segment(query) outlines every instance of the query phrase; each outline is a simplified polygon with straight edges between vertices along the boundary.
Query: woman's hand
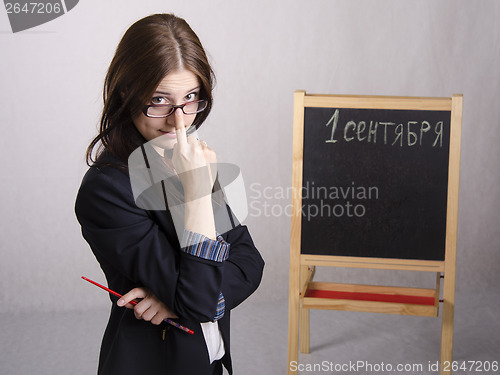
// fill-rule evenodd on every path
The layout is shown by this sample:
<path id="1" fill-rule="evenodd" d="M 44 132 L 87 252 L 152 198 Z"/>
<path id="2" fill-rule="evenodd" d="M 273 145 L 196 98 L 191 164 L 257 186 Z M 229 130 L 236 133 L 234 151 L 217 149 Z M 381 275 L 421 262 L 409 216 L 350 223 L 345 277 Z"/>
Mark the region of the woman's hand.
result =
<path id="1" fill-rule="evenodd" d="M 215 168 L 217 160 L 215 151 L 209 148 L 205 142 L 199 140 L 194 137 L 187 137 L 182 109 L 176 109 L 175 113 L 174 111 L 177 142 L 174 147 L 172 162 L 175 169 L 183 186 L 186 198 L 186 201 L 197 199 L 210 195 L 212 189 L 216 174 Z"/>
<path id="2" fill-rule="evenodd" d="M 124 306 L 127 308 L 134 310 L 134 314 L 137 319 L 142 319 L 146 321 L 150 321 L 152 324 L 159 325 L 165 318 L 179 318 L 147 288 L 140 287 L 133 289 L 124 295 L 118 300 L 117 305 L 121 307 Z M 143 299 L 134 306 L 128 302 L 141 297 Z"/>
<path id="3" fill-rule="evenodd" d="M 172 162 L 184 189 L 184 229 L 201 234 L 212 239 L 216 239 L 216 229 L 213 214 L 212 199 L 211 194 L 216 174 L 215 169 L 212 171 L 209 165 L 216 166 L 216 153 L 203 143 L 193 137 L 187 138 L 182 109 L 177 109 L 174 113 L 176 130 L 177 142 L 174 147 Z M 178 233 L 181 239 L 182 234 Z"/>

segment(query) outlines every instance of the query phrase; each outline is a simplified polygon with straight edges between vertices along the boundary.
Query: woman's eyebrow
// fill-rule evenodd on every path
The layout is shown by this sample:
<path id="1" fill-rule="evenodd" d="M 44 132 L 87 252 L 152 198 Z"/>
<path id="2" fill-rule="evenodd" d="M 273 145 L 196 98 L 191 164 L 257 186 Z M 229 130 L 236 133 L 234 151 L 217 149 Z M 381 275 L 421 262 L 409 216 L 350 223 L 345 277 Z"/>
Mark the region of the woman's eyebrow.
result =
<path id="1" fill-rule="evenodd" d="M 154 95 L 158 95 L 156 94 L 167 96 L 171 96 L 171 93 L 162 91 L 155 91 Z M 190 93 L 196 90 L 199 90 L 200 88 L 200 86 L 198 86 L 194 88 L 186 91 L 186 93 Z"/>

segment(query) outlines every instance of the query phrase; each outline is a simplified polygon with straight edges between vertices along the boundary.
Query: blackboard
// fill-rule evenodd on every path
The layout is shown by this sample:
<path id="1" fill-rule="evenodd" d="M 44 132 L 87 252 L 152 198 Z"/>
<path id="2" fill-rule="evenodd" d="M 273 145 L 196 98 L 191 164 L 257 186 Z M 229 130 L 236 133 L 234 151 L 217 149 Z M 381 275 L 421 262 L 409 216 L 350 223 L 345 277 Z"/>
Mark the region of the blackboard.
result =
<path id="1" fill-rule="evenodd" d="M 449 151 L 450 145 L 450 111 L 341 108 L 319 108 L 305 107 L 304 113 L 302 197 L 301 254 L 432 260 L 444 260 L 445 254 Z"/>

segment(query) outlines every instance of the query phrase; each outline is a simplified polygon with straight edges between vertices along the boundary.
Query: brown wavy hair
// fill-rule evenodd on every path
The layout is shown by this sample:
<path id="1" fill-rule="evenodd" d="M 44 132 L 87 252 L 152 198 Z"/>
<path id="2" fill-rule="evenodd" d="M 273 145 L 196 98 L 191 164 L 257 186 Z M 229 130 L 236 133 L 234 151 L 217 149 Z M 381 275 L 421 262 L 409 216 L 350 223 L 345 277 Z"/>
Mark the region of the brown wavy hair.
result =
<path id="1" fill-rule="evenodd" d="M 105 152 L 111 154 L 125 165 L 131 152 L 146 142 L 133 123 L 133 118 L 140 113 L 163 78 L 168 74 L 182 68 L 189 70 L 198 77 L 200 84 L 200 98 L 208 101 L 208 107 L 196 116 L 193 125 L 199 128 L 208 115 L 212 107 L 212 91 L 215 81 L 215 76 L 200 40 L 184 19 L 171 14 L 156 14 L 144 18 L 136 22 L 126 31 L 119 44 L 107 72 L 104 85 L 103 96 L 104 105 L 100 125 L 99 133 L 91 142 L 87 149 L 86 158 L 88 165 L 99 164 L 99 157 Z M 95 156 L 93 154 L 96 147 Z"/>

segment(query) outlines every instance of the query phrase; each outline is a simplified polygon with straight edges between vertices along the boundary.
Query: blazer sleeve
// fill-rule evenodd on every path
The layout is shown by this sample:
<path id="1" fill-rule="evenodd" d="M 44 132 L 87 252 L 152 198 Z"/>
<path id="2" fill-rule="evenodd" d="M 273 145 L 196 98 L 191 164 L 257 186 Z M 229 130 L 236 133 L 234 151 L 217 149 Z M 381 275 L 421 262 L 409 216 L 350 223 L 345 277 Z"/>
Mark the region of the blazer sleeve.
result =
<path id="1" fill-rule="evenodd" d="M 233 229 L 224 234 L 223 237 L 231 246 L 228 259 L 224 263 L 224 274 L 222 282 L 222 293 L 224 296 L 226 304 L 226 308 L 231 309 L 237 306 L 253 293 L 260 284 L 262 277 L 265 263 L 255 245 L 246 226 L 242 225 L 238 225 Z"/>
<path id="2" fill-rule="evenodd" d="M 170 231 L 161 228 L 152 218 L 150 212 L 136 206 L 127 174 L 111 168 L 106 168 L 106 173 L 95 170 L 84 178 L 78 194 L 75 209 L 77 217 L 82 227 L 82 233 L 104 270 L 112 270 L 131 281 L 133 285 L 147 287 L 179 316 L 189 320 L 203 322 L 213 320 L 216 315 L 221 291 L 226 299 L 226 307 L 239 303 L 254 290 L 260 281 L 262 270 L 258 274 L 254 258 L 258 253 L 255 248 L 245 256 L 239 253 L 249 247 L 248 238 L 239 233 L 242 229 L 236 229 L 234 236 L 227 233 L 225 239 L 228 243 L 230 238 L 236 241 L 231 247 L 231 253 L 235 247 L 234 261 L 231 255 L 224 263 L 205 259 L 180 251 L 180 247 L 173 225 Z"/>

